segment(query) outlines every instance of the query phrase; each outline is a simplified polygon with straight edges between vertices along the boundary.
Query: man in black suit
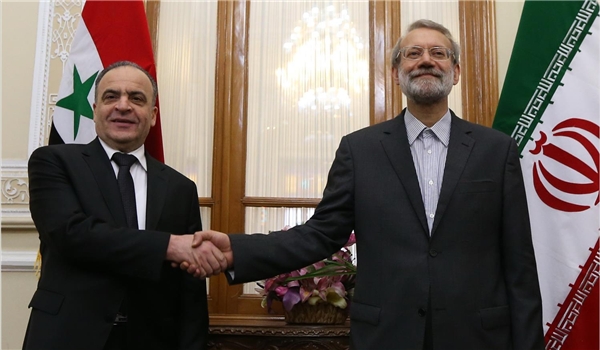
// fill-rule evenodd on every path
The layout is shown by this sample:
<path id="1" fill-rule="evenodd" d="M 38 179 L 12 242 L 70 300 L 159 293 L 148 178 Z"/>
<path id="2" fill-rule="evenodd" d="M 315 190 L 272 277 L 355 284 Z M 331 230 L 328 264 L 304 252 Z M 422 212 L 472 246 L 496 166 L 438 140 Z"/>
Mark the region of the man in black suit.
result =
<path id="1" fill-rule="evenodd" d="M 171 262 L 191 261 L 206 268 L 200 274 L 218 273 L 227 266 L 222 253 L 211 244 L 191 249 L 193 233 L 202 229 L 196 187 L 191 180 L 146 154 L 143 143 L 156 120 L 157 85 L 153 78 L 136 63 L 122 61 L 108 67 L 97 77 L 94 117 L 98 138 L 86 145 L 57 145 L 38 148 L 29 159 L 30 203 L 31 214 L 39 234 L 42 265 L 38 287 L 29 305 L 32 309 L 23 347 L 29 349 L 201 349 L 207 346 L 208 317 L 205 281 L 170 266 Z M 122 201 L 121 186 L 117 181 L 117 174 L 127 176 L 127 170 L 121 171 L 112 156 L 118 153 L 131 154 L 133 164 L 128 172 L 133 176 L 134 198 L 132 208 Z"/>
<path id="2" fill-rule="evenodd" d="M 543 349 L 542 308 L 524 186 L 516 143 L 509 137 L 495 130 L 463 121 L 448 108 L 448 94 L 460 79 L 459 47 L 446 28 L 432 21 L 421 20 L 412 24 L 392 52 L 392 76 L 407 97 L 407 108 L 396 118 L 352 133 L 342 138 L 321 201 L 310 220 L 285 232 L 274 232 L 268 235 L 226 235 L 213 231 L 198 233 L 196 242 L 210 240 L 224 252 L 234 273 L 228 276 L 233 284 L 262 279 L 303 267 L 331 255 L 342 247 L 353 230 L 356 236 L 358 261 L 355 290 L 350 310 L 352 348 L 361 350 L 386 349 Z M 194 267 L 182 263 L 182 267 L 194 273 Z"/>

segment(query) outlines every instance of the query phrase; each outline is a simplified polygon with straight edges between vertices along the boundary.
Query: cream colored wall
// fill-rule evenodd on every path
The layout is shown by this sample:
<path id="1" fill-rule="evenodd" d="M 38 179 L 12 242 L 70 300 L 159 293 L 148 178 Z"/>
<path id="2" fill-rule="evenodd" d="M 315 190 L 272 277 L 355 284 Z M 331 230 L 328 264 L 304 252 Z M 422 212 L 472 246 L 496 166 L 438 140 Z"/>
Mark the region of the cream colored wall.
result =
<path id="1" fill-rule="evenodd" d="M 37 27 L 36 23 L 38 4 L 34 2 L 4 2 L 2 6 L 2 106 L 2 159 L 27 159 L 29 121 L 31 94 L 31 84 L 33 77 L 33 69 L 35 53 L 35 44 Z"/>
<path id="2" fill-rule="evenodd" d="M 497 38 L 497 44 L 499 52 L 498 59 L 498 68 L 499 84 L 500 92 L 503 85 L 513 45 L 517 31 L 521 13 L 523 8 L 524 0 L 498 0 L 496 3 L 496 16 Z"/>
<path id="3" fill-rule="evenodd" d="M 2 5 L 2 142 L 2 188 L 9 179 L 19 177 L 12 173 L 8 165 L 25 163 L 28 155 L 28 141 L 30 130 L 30 115 L 38 16 L 38 2 L 29 2 L 5 1 Z M 1 323 L 1 349 L 20 349 L 29 313 L 27 306 L 35 287 L 36 280 L 30 263 L 23 266 L 23 261 L 30 261 L 37 250 L 38 242 L 37 235 L 29 218 L 7 212 L 7 197 L 3 189 L 2 196 L 3 210 L 1 239 L 2 251 L 1 300 L 2 304 Z M 499 0 L 496 4 L 499 82 L 502 87 L 524 0 Z"/>
<path id="4" fill-rule="evenodd" d="M 26 185 L 18 185 L 27 175 L 18 170 L 26 162 L 28 155 L 29 130 L 34 64 L 36 48 L 38 3 L 33 1 L 9 1 L 2 2 L 2 104 L 1 115 L 2 129 L 1 133 L 2 153 L 2 229 L 1 242 L 2 246 L 1 301 L 1 332 L 0 336 L 2 349 L 20 349 L 29 314 L 27 306 L 35 288 L 36 279 L 31 266 L 15 266 L 14 261 L 19 261 L 16 265 L 22 264 L 23 260 L 30 262 L 36 251 L 39 243 L 36 232 L 30 219 L 20 215 L 11 218 L 8 212 L 12 207 L 26 207 L 27 198 L 19 205 L 20 197 L 12 198 L 13 204 L 7 203 L 10 196 L 6 191 L 6 180 L 14 184 L 13 189 L 26 191 Z M 25 267 L 25 271 L 6 271 Z"/>

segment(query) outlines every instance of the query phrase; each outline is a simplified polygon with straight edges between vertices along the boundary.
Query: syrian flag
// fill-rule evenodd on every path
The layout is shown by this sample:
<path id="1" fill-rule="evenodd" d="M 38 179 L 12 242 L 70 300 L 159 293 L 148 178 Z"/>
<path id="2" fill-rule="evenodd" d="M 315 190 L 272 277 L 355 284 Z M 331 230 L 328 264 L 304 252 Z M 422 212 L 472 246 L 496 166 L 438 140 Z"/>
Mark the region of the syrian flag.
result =
<path id="1" fill-rule="evenodd" d="M 571 1 L 536 1 L 526 0 L 493 127 L 514 137 L 519 146 L 530 214 L 533 238 L 542 294 L 546 349 L 599 349 L 599 245 L 600 223 L 599 189 L 600 137 L 600 29 L 599 6 L 597 0 Z"/>
<path id="2" fill-rule="evenodd" d="M 96 137 L 92 108 L 95 94 L 95 79 L 102 69 L 117 61 L 128 60 L 136 63 L 146 70 L 156 79 L 156 69 L 143 0 L 127 1 L 112 0 L 108 1 L 87 0 L 83 9 L 81 19 L 75 34 L 68 60 L 65 66 L 60 86 L 48 144 L 73 143 L 88 143 Z M 160 116 L 158 112 L 155 126 L 151 129 L 145 143 L 146 150 L 159 161 L 164 162 Z"/>

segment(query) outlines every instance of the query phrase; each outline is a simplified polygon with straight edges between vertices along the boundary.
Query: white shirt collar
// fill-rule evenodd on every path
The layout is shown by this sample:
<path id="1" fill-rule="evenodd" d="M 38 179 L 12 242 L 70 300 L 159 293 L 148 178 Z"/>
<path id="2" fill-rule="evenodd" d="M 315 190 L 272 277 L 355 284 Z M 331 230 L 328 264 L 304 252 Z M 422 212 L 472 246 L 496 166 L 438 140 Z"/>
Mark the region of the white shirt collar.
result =
<path id="1" fill-rule="evenodd" d="M 138 159 L 139 163 L 146 172 L 147 170 L 147 163 L 145 155 L 145 148 L 143 144 L 140 147 L 132 152 L 127 153 L 134 156 Z M 112 159 L 112 156 L 119 151 L 112 148 L 105 142 L 102 139 L 98 138 L 109 159 Z"/>
<path id="2" fill-rule="evenodd" d="M 414 144 L 413 143 L 423 130 L 428 127 L 420 121 L 406 109 L 404 117 L 407 133 L 408 140 L 410 145 Z M 449 143 L 451 123 L 451 117 L 449 109 L 440 120 L 430 128 L 442 143 L 447 147 Z"/>

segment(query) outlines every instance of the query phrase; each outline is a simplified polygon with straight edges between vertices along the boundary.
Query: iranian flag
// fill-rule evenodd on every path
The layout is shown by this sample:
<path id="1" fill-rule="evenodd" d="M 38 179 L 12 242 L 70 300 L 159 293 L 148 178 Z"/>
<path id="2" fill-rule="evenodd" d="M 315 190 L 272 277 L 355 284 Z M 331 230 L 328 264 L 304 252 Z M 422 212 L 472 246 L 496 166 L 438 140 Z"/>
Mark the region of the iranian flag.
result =
<path id="1" fill-rule="evenodd" d="M 61 81 L 48 144 L 71 143 L 88 143 L 96 137 L 92 108 L 95 94 L 95 79 L 102 69 L 117 61 L 126 60 L 134 62 L 144 68 L 156 79 L 156 69 L 143 0 L 127 1 L 113 0 L 109 1 L 87 0 L 84 6 Z M 155 126 L 151 129 L 145 143 L 146 150 L 159 161 L 164 162 L 160 116 L 159 112 Z"/>
<path id="2" fill-rule="evenodd" d="M 493 127 L 512 136 L 518 142 L 526 187 L 543 303 L 546 349 L 599 349 L 599 246 L 600 224 L 599 189 L 600 137 L 600 29 L 599 6 L 597 0 L 574 1 L 534 1 L 526 0 Z"/>

